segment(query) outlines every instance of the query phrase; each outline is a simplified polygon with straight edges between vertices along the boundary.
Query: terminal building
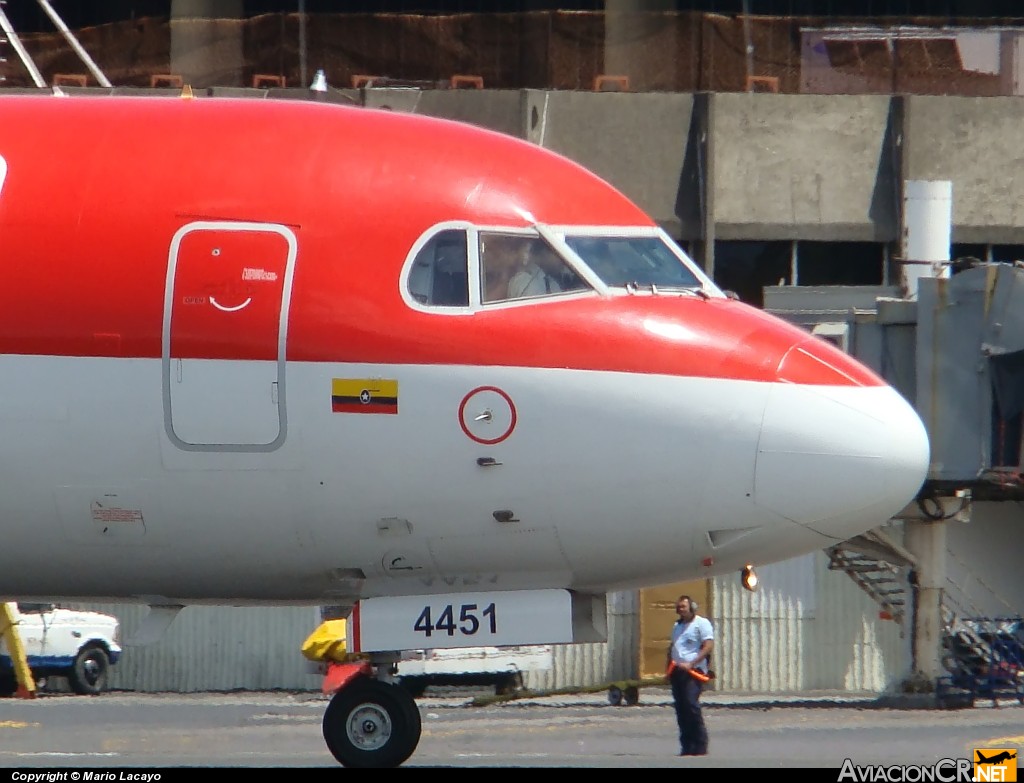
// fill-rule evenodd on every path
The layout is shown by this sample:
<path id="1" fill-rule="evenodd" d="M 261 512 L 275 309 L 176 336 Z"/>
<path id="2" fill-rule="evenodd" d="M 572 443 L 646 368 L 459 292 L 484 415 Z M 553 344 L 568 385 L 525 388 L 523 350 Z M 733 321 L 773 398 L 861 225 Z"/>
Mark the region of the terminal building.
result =
<path id="1" fill-rule="evenodd" d="M 886 693 L 972 691 L 975 696 L 1024 700 L 1024 570 L 1020 569 L 1024 459 L 1024 155 L 1018 140 L 1024 117 L 1024 18 L 1013 19 L 1009 2 L 690 2 L 522 3 L 506 14 L 467 4 L 364 3 L 357 13 L 337 13 L 328 2 L 124 2 L 87 10 L 74 3 L 0 5 L 10 22 L 0 49 L 0 89 L 210 95 L 330 101 L 451 118 L 512 134 L 570 157 L 609 180 L 650 214 L 725 289 L 831 340 L 873 367 L 915 404 L 929 431 L 933 456 L 924 500 L 855 541 L 796 560 L 759 567 L 761 590 L 751 595 L 731 576 L 610 596 L 608 643 L 556 649 L 550 671 L 529 673 L 530 688 L 581 686 L 660 674 L 679 591 L 695 593 L 718 631 L 715 688 L 731 692 L 856 691 Z M 158 647 L 125 652 L 114 686 L 138 690 L 318 689 L 298 649 L 318 620 L 317 609 L 194 609 L 184 612 Z M 121 616 L 127 636 L 144 610 L 104 605 Z M 218 634 L 254 641 L 236 646 L 198 642 Z M 267 656 L 253 664 L 253 644 Z"/>

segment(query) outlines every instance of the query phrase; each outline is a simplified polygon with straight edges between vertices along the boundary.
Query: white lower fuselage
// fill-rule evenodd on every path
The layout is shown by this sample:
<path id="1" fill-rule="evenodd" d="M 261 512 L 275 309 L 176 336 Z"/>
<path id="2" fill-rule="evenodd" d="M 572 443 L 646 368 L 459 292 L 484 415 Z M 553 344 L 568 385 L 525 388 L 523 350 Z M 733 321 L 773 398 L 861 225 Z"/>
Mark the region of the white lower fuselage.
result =
<path id="1" fill-rule="evenodd" d="M 0 362 L 9 381 L 0 401 L 4 490 L 0 497 L 4 536 L 0 559 L 4 585 L 17 596 L 133 597 L 148 601 L 264 601 L 338 603 L 362 596 L 554 587 L 599 591 L 697 577 L 819 549 L 885 520 L 908 490 L 894 455 L 892 423 L 904 416 L 906 403 L 889 387 L 820 388 L 774 383 L 573 370 L 423 365 L 390 366 L 287 363 L 282 380 L 276 363 L 134 359 L 6 356 Z M 332 412 L 334 379 L 396 379 L 398 414 Z M 920 437 L 909 432 L 908 473 L 919 473 Z M 842 430 L 842 453 L 828 453 L 832 427 Z M 483 386 L 501 389 L 515 408 L 514 428 L 504 396 Z"/>

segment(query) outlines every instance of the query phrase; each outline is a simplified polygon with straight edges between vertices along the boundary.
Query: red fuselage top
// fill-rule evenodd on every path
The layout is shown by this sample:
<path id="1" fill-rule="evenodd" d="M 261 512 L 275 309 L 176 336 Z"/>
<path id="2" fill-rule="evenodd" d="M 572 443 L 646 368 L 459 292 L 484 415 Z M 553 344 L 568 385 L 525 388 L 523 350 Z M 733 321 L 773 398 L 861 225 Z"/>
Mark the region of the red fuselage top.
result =
<path id="1" fill-rule="evenodd" d="M 651 219 L 611 185 L 568 159 L 519 139 L 475 126 L 421 116 L 312 102 L 214 98 L 116 97 L 58 97 L 46 95 L 0 97 L 0 157 L 6 164 L 6 178 L 0 185 L 0 253 L 6 278 L 0 292 L 0 354 L 157 358 L 161 356 L 170 247 L 177 232 L 192 223 L 281 225 L 295 235 L 296 249 L 287 322 L 286 358 L 304 362 L 531 366 L 847 385 L 880 385 L 882 380 L 837 349 L 772 316 L 733 300 L 685 295 L 604 296 L 592 293 L 499 308 L 476 307 L 463 313 L 416 311 L 402 299 L 400 274 L 415 242 L 432 226 L 453 221 L 479 226 L 521 228 L 536 222 L 556 226 L 655 226 Z M 207 326 L 176 338 L 179 355 L 238 360 L 277 358 L 266 335 L 251 340 L 247 328 Z M 275 235 L 234 248 L 237 253 L 277 252 Z M 210 279 L 202 284 L 215 287 L 230 299 L 231 285 Z"/>

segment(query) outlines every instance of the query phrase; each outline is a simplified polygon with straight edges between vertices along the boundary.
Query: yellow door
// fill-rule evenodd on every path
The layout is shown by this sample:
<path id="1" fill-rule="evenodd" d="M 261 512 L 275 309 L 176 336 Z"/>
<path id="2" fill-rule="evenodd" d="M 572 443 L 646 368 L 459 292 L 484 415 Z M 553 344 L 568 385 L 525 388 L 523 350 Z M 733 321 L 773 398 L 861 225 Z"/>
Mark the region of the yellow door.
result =
<path id="1" fill-rule="evenodd" d="M 640 605 L 640 678 L 651 678 L 665 675 L 666 657 L 671 637 L 672 628 L 677 618 L 675 607 L 679 595 L 688 595 L 699 603 L 698 614 L 711 618 L 710 595 L 710 580 L 703 579 L 658 586 L 641 590 Z"/>

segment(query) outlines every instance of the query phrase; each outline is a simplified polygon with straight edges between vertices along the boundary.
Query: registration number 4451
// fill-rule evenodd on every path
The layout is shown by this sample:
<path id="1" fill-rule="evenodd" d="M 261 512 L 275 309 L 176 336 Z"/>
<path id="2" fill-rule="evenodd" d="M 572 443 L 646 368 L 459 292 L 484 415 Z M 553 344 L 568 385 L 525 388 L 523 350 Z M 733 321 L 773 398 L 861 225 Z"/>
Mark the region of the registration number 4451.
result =
<path id="1" fill-rule="evenodd" d="M 353 609 L 349 652 L 394 651 L 446 648 L 566 643 L 574 640 L 571 596 L 567 590 L 543 589 L 538 590 L 487 591 L 441 594 L 376 597 L 360 600 Z"/>
<path id="2" fill-rule="evenodd" d="M 446 604 L 435 617 L 430 605 L 425 606 L 414 623 L 413 629 L 429 639 L 435 632 L 444 633 L 451 637 L 457 633 L 467 636 L 473 636 L 482 630 L 491 635 L 497 634 L 497 611 L 493 602 L 481 608 L 475 603 L 456 605 Z"/>

